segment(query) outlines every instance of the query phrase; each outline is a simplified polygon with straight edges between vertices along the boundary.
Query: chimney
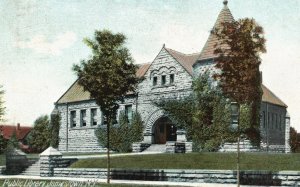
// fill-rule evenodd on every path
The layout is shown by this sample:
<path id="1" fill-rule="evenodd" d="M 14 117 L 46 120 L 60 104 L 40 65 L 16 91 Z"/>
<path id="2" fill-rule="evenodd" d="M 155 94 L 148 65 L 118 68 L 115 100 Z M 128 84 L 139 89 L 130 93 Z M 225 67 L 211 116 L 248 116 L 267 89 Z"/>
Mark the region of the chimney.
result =
<path id="1" fill-rule="evenodd" d="M 19 131 L 20 129 L 20 123 L 17 123 L 17 129 L 15 130 Z"/>

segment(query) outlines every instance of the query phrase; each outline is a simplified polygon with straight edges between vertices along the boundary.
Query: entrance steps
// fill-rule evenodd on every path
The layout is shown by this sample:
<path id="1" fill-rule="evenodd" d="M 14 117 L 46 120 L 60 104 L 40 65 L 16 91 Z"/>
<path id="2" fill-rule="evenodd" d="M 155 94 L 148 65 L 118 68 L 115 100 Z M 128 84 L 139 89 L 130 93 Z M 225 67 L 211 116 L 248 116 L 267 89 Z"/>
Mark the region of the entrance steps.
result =
<path id="1" fill-rule="evenodd" d="M 145 150 L 144 149 L 143 153 L 165 153 L 166 151 L 166 144 L 153 144 Z"/>
<path id="2" fill-rule="evenodd" d="M 26 169 L 26 170 L 21 173 L 21 175 L 34 176 L 40 176 L 40 160 L 37 161 Z"/>

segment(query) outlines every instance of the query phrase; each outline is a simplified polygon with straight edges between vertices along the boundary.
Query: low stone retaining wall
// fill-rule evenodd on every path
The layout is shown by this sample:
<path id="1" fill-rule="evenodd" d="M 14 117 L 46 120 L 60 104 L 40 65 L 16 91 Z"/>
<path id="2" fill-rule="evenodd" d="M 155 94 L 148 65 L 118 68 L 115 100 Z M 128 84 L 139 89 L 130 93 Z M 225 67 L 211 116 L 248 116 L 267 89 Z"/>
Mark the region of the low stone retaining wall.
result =
<path id="1" fill-rule="evenodd" d="M 118 180 L 133 180 L 156 181 L 188 182 L 205 183 L 236 184 L 236 171 L 228 170 L 188 170 L 166 169 L 151 169 L 137 170 L 111 169 L 111 178 Z M 240 176 L 241 184 L 246 185 L 289 186 L 295 186 L 300 185 L 300 172 L 294 171 L 283 171 L 279 172 L 261 171 L 241 171 Z M 106 179 L 106 169 L 78 168 L 54 168 L 54 177 L 66 177 L 89 178 L 93 178 Z"/>

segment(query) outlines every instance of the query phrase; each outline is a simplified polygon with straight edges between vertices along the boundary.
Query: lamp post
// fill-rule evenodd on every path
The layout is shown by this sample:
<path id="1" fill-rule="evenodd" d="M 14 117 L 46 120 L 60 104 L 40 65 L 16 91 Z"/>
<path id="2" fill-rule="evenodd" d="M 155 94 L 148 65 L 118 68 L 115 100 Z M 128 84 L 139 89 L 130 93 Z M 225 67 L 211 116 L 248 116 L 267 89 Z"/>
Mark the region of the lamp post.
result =
<path id="1" fill-rule="evenodd" d="M 230 131 L 233 132 L 237 132 L 237 186 L 239 187 L 240 185 L 240 171 L 239 160 L 240 144 L 240 140 L 239 123 L 240 109 L 240 105 L 236 102 L 231 102 L 230 108 L 231 110 L 231 118 Z"/>

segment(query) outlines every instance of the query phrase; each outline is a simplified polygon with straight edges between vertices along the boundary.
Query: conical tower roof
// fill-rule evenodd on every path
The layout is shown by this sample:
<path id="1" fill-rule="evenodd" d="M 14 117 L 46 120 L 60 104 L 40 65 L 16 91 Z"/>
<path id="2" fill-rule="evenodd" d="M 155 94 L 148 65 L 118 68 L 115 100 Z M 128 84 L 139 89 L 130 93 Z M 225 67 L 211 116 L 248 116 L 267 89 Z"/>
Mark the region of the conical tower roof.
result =
<path id="1" fill-rule="evenodd" d="M 209 59 L 217 56 L 214 53 L 216 43 L 217 45 L 218 40 L 216 36 L 214 34 L 210 33 L 210 36 L 209 36 L 207 41 L 202 50 L 198 59 L 199 60 Z M 219 14 L 217 19 L 212 30 L 219 28 L 222 26 L 222 23 L 227 22 L 233 22 L 234 20 L 230 10 L 227 5 L 229 1 L 225 0 L 224 0 L 223 4 L 225 5 Z"/>

